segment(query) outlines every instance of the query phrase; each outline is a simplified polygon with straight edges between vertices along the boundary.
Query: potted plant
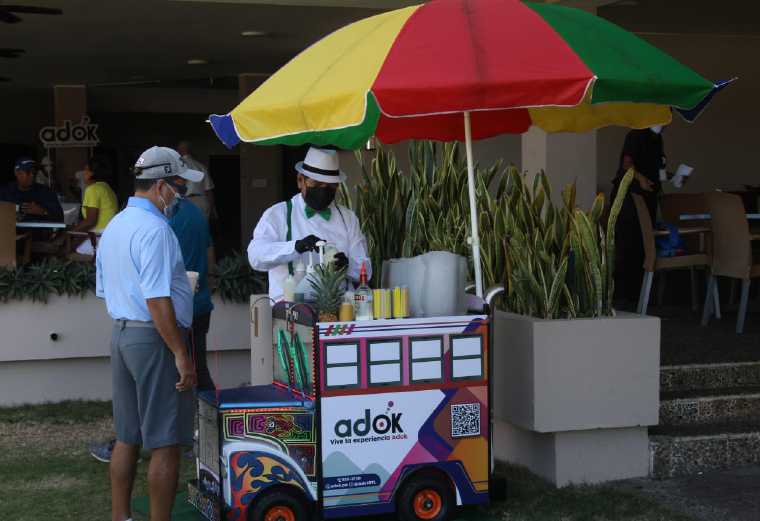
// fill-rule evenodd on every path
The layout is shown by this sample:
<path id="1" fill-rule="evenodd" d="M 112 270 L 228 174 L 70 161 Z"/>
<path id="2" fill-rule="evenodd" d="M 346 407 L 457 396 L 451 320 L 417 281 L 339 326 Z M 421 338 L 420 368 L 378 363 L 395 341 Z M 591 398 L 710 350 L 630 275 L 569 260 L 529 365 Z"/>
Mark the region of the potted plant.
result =
<path id="1" fill-rule="evenodd" d="M 657 423 L 659 402 L 659 319 L 615 312 L 612 302 L 614 289 L 615 224 L 633 173 L 628 173 L 606 216 L 604 196 L 599 194 L 588 212 L 575 207 L 575 185 L 566 186 L 556 206 L 547 175 L 539 172 L 530 183 L 513 167 L 503 168 L 500 163 L 476 170 L 482 261 L 485 286 L 503 284 L 506 291 L 495 303 L 493 365 L 494 377 L 495 457 L 523 464 L 559 485 L 645 475 L 648 470 L 648 442 L 646 426 Z M 363 177 L 357 189 L 357 212 L 368 240 L 374 266 L 387 259 L 443 249 L 469 257 L 467 224 L 466 167 L 458 155 L 456 144 L 435 145 L 427 141 L 410 144 L 410 174 L 402 175 L 392 154 L 380 149 L 369 165 L 362 163 Z"/>
<path id="2" fill-rule="evenodd" d="M 506 296 L 494 314 L 495 338 L 493 360 L 494 381 L 495 457 L 525 465 L 557 485 L 584 482 L 595 482 L 647 475 L 649 462 L 647 425 L 657 424 L 659 408 L 659 319 L 615 312 L 613 306 L 615 250 L 615 224 L 633 173 L 628 173 L 606 219 L 603 218 L 604 200 L 600 193 L 589 212 L 576 208 L 574 186 L 567 187 L 562 194 L 562 206 L 552 204 L 551 189 L 544 173 L 537 176 L 531 190 L 522 179 L 512 179 L 510 194 L 495 217 L 504 221 L 504 230 L 487 229 L 489 246 L 503 245 Z"/>

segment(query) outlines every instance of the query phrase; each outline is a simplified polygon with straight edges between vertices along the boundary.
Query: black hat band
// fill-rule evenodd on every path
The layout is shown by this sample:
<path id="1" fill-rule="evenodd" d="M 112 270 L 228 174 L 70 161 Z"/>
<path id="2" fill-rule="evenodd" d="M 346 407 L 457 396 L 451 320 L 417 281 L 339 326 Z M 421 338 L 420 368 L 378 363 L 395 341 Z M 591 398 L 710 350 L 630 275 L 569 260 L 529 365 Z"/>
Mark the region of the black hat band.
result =
<path id="1" fill-rule="evenodd" d="M 315 174 L 319 174 L 324 175 L 338 177 L 340 176 L 340 170 L 331 170 L 321 169 L 317 167 L 314 167 L 303 162 L 302 168 L 307 171 Z"/>

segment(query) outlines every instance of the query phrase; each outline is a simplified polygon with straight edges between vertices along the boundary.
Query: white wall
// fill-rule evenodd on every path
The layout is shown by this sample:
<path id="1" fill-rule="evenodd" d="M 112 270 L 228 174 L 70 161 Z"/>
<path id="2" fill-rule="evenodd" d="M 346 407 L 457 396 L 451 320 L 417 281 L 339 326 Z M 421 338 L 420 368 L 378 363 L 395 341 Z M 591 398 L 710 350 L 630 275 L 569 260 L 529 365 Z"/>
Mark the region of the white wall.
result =
<path id="1" fill-rule="evenodd" d="M 0 345 L 0 406 L 21 403 L 34 403 L 72 399 L 109 399 L 111 390 L 109 358 L 112 323 L 101 300 L 89 295 L 85 299 L 62 297 L 52 297 L 47 304 L 14 301 L 0 304 L 0 330 L 3 336 Z M 208 366 L 218 386 L 235 387 L 250 380 L 250 338 L 249 334 L 250 314 L 247 304 L 226 304 L 214 297 L 215 308 L 211 318 L 211 327 L 208 337 Z M 58 334 L 58 341 L 51 340 L 50 333 Z"/>
<path id="2" fill-rule="evenodd" d="M 111 400 L 111 376 L 110 359 L 106 357 L 93 357 L 91 358 L 73 358 L 50 360 L 0 362 L 0 407 L 68 400 Z M 250 354 L 248 350 L 234 351 L 212 351 L 208 357 L 209 369 L 216 385 L 222 388 L 236 387 L 250 381 Z"/>

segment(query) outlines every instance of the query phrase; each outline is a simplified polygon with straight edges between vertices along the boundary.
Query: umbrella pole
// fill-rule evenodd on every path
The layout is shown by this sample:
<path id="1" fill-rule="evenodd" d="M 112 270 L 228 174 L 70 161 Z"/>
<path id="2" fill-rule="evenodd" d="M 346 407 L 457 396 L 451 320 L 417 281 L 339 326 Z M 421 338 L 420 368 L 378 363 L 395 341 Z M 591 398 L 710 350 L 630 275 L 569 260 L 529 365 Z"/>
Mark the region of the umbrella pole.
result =
<path id="1" fill-rule="evenodd" d="M 480 255 L 480 244 L 479 235 L 478 216 L 476 204 L 476 191 L 472 146 L 471 119 L 469 110 L 464 112 L 465 139 L 468 175 L 468 188 L 470 209 L 471 231 L 470 243 L 472 248 L 475 275 L 476 295 L 482 298 L 483 292 L 482 270 Z"/>

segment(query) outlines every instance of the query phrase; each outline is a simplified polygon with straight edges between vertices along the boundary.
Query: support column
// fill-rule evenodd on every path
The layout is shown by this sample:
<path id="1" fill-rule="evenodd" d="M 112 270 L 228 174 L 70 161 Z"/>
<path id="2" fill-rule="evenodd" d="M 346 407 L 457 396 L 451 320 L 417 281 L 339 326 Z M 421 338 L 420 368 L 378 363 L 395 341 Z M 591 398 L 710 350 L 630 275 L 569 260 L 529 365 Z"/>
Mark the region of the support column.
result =
<path id="1" fill-rule="evenodd" d="M 522 170 L 526 172 L 530 181 L 543 169 L 551 182 L 554 204 L 561 204 L 561 191 L 568 184 L 576 181 L 577 193 L 576 203 L 580 208 L 590 209 L 597 192 L 597 138 L 596 131 L 585 133 L 563 133 L 549 134 L 533 126 L 529 131 L 522 135 Z"/>
<path id="2" fill-rule="evenodd" d="M 546 172 L 553 189 L 553 203 L 562 204 L 561 191 L 569 183 L 576 182 L 577 192 L 576 205 L 583 209 L 590 209 L 597 192 L 597 132 L 577 133 L 564 133 L 548 134 L 534 126 L 522 136 L 522 170 L 526 172 L 530 181 L 542 170 Z M 592 14 L 596 14 L 598 5 L 605 3 L 598 0 L 561 0 L 560 3 L 587 11 Z"/>
<path id="3" fill-rule="evenodd" d="M 54 113 L 56 126 L 63 125 L 66 120 L 71 121 L 73 125 L 78 124 L 87 113 L 87 98 L 86 85 L 55 85 L 54 90 Z M 81 170 L 88 158 L 89 150 L 85 148 L 63 148 L 55 150 L 55 174 L 58 185 L 62 191 L 67 192 L 75 173 Z"/>
<path id="4" fill-rule="evenodd" d="M 254 227 L 265 210 L 282 199 L 283 188 L 282 175 L 282 149 L 278 146 L 260 146 L 244 143 L 239 145 L 240 153 L 241 242 L 245 249 L 251 239 Z M 241 74 L 239 78 L 239 94 L 241 101 L 264 81 L 261 75 Z"/>

